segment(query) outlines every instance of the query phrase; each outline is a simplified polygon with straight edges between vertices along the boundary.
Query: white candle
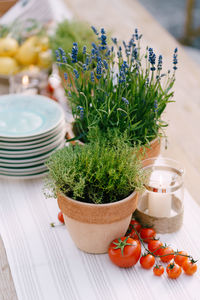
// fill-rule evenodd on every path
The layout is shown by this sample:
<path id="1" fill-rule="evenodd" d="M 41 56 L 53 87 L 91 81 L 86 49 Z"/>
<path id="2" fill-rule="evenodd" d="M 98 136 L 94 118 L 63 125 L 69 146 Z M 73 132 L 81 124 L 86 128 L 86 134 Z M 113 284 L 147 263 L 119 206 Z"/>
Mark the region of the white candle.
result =
<path id="1" fill-rule="evenodd" d="M 162 179 L 160 176 L 160 183 L 158 187 L 159 191 L 157 192 L 153 192 L 149 191 L 148 194 L 148 211 L 149 215 L 156 217 L 169 217 L 171 213 L 171 204 L 172 198 L 171 194 L 163 192 L 161 192 L 164 188 L 162 183 Z"/>
<path id="2" fill-rule="evenodd" d="M 24 75 L 22 78 L 22 83 L 23 89 L 26 89 L 29 85 L 29 76 L 28 75 Z"/>

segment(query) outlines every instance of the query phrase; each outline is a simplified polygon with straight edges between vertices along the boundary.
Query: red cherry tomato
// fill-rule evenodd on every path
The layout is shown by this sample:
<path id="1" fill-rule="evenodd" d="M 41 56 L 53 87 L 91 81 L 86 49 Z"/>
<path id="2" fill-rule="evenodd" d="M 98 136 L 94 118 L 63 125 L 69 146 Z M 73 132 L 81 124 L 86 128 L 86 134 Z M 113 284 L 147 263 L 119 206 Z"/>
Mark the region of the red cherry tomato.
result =
<path id="1" fill-rule="evenodd" d="M 134 220 L 131 220 L 128 230 L 126 234 L 127 235 L 134 239 L 140 240 L 139 239 L 139 238 L 137 234 L 138 232 L 139 233 L 141 229 L 141 225 L 137 221 L 133 219 Z M 137 231 L 137 233 L 135 232 Z"/>
<path id="2" fill-rule="evenodd" d="M 164 272 L 164 267 L 161 265 L 156 265 L 153 269 L 154 275 L 157 276 L 161 276 Z"/>
<path id="3" fill-rule="evenodd" d="M 180 266 L 182 267 L 183 263 L 187 260 L 189 259 L 185 256 L 181 256 L 184 255 L 189 255 L 184 251 L 180 251 L 178 252 L 179 254 L 177 254 L 174 258 L 175 263 L 176 263 Z M 179 255 L 180 253 L 182 255 Z"/>
<path id="4" fill-rule="evenodd" d="M 109 257 L 114 264 L 120 267 L 128 268 L 136 264 L 138 261 L 140 257 L 141 253 L 141 247 L 140 242 L 129 237 L 121 237 L 123 238 L 115 239 L 110 245 L 108 251 Z"/>
<path id="5" fill-rule="evenodd" d="M 149 243 L 156 235 L 156 233 L 154 229 L 152 228 L 142 228 L 140 232 L 140 237 L 142 238 L 145 243 Z"/>
<path id="6" fill-rule="evenodd" d="M 151 240 L 148 244 L 148 248 L 150 252 L 152 252 L 156 255 L 160 255 L 160 254 L 163 244 L 160 240 L 158 240 L 154 239 L 156 240 Z"/>
<path id="7" fill-rule="evenodd" d="M 54 91 L 54 89 L 50 82 L 48 82 L 47 87 L 47 91 L 51 93 L 55 92 Z"/>
<path id="8" fill-rule="evenodd" d="M 192 259 L 193 260 L 186 259 L 188 260 L 184 261 L 182 267 L 184 271 L 187 275 L 193 275 L 197 270 L 197 266 L 194 260 Z"/>
<path id="9" fill-rule="evenodd" d="M 182 271 L 181 267 L 177 264 L 175 263 L 171 263 L 167 266 L 166 270 L 169 278 L 174 279 L 178 278 L 181 275 Z"/>
<path id="10" fill-rule="evenodd" d="M 149 254 L 145 255 L 143 255 L 140 259 L 140 263 L 143 268 L 148 269 L 152 268 L 154 266 L 155 262 L 155 257 L 153 255 Z"/>
<path id="11" fill-rule="evenodd" d="M 159 256 L 160 254 L 161 256 L 160 258 L 162 262 L 166 262 L 166 263 L 173 259 L 174 257 L 174 251 L 170 246 L 169 248 L 168 246 L 160 250 Z M 164 255 L 166 256 L 163 256 Z"/>
<path id="12" fill-rule="evenodd" d="M 64 223 L 64 219 L 63 214 L 61 211 L 58 213 L 58 220 L 62 223 Z"/>

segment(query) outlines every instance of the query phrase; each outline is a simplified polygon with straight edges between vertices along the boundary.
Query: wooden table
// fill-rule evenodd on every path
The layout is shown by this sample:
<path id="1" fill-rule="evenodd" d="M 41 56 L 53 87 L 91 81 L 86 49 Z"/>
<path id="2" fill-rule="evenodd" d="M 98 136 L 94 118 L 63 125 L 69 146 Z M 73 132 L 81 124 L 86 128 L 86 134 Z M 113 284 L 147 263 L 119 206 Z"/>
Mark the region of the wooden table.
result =
<path id="1" fill-rule="evenodd" d="M 186 175 L 185 180 L 186 186 L 195 200 L 200 204 L 199 192 L 200 194 L 200 157 L 199 153 L 200 143 L 199 135 L 200 125 L 200 68 L 189 58 L 175 39 L 159 25 L 149 13 L 135 0 L 112 0 L 108 1 L 104 0 L 99 1 L 97 0 L 65 0 L 69 9 L 70 9 L 76 18 L 88 21 L 89 24 L 104 28 L 113 32 L 113 36 L 116 36 L 121 39 L 127 40 L 136 26 L 142 34 L 143 32 L 143 45 L 147 44 L 153 47 L 155 51 L 163 54 L 164 58 L 164 64 L 172 65 L 172 59 L 173 49 L 178 46 L 179 50 L 179 69 L 177 73 L 177 78 L 175 86 L 175 103 L 169 105 L 165 117 L 170 123 L 167 132 L 169 142 L 167 151 L 163 151 L 162 155 L 177 159 L 182 162 L 186 169 Z M 0 270 L 0 299 L 3 300 L 17 299 L 5 254 L 2 242 L 0 242 L 0 255 L 1 259 Z"/>

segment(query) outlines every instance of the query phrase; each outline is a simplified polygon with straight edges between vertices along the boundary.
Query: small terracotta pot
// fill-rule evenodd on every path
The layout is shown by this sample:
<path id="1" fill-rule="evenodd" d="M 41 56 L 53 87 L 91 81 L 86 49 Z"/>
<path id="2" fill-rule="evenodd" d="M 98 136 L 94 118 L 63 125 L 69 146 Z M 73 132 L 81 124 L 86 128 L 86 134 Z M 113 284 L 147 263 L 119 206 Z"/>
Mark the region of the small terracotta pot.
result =
<path id="1" fill-rule="evenodd" d="M 107 204 L 91 204 L 74 200 L 60 193 L 58 195 L 58 205 L 64 216 L 65 223 L 72 238 L 77 247 L 82 250 L 89 253 L 106 253 L 108 250 L 109 244 L 116 238 L 124 236 L 127 230 L 131 220 L 132 214 L 136 210 L 138 199 L 138 193 L 134 192 L 123 200 Z"/>

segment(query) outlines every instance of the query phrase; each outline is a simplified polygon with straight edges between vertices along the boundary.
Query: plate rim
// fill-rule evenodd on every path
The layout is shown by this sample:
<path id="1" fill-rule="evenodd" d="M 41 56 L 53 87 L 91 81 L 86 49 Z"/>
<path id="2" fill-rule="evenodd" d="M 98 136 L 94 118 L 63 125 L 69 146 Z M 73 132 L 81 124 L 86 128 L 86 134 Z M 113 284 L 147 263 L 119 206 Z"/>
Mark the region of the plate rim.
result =
<path id="1" fill-rule="evenodd" d="M 0 95 L 0 100 L 1 102 L 1 98 L 5 98 L 7 96 L 8 98 L 17 97 L 15 96 L 20 97 L 20 96 L 25 99 L 28 99 L 24 101 L 29 101 L 34 98 L 35 97 L 39 99 L 44 99 L 44 103 L 46 100 L 46 103 L 51 103 L 57 107 L 60 112 L 60 117 L 58 121 L 51 127 L 36 134 L 31 134 L 20 136 L 9 136 L 5 134 L 0 133 L 0 139 L 3 137 L 7 138 L 6 137 L 14 139 L 21 138 L 37 137 L 41 135 L 43 135 L 57 127 L 60 122 L 64 119 L 64 111 L 62 107 L 58 103 L 54 101 L 50 98 L 46 96 L 40 95 L 32 95 L 28 96 L 21 93 L 17 94 L 10 94 Z M 31 101 L 35 101 L 33 100 L 31 100 Z M 20 100 L 15 100 L 18 101 Z"/>
<path id="2" fill-rule="evenodd" d="M 62 129 L 60 129 L 56 135 L 54 135 L 48 139 L 44 140 L 44 141 L 33 144 L 18 145 L 8 146 L 9 145 L 4 146 L 3 144 L 3 147 L 1 142 L 0 141 L 1 150 L 5 151 L 6 150 L 23 150 L 37 149 L 35 148 L 46 146 L 54 142 L 58 139 L 65 134 L 65 131 L 63 127 Z"/>
<path id="3" fill-rule="evenodd" d="M 26 162 L 28 161 L 32 161 L 37 162 L 35 161 L 40 161 L 40 159 L 44 159 L 49 157 L 53 152 L 60 149 L 65 146 L 65 142 L 64 142 L 60 144 L 56 147 L 46 152 L 41 154 L 40 156 L 40 153 L 38 158 L 38 154 L 35 158 L 34 156 L 32 157 L 27 158 L 23 159 L 24 158 L 17 160 L 17 164 L 20 160 L 23 161 L 25 160 Z M 10 158 L 6 159 L 4 158 L 0 158 L 0 164 L 3 160 L 4 163 L 9 161 L 10 159 L 14 161 L 11 162 L 11 164 L 16 162 L 15 157 L 14 159 Z"/>
<path id="4" fill-rule="evenodd" d="M 64 135 L 62 135 L 59 139 L 48 145 L 42 147 L 36 148 L 32 149 L 34 150 L 29 150 L 25 149 L 25 151 L 16 150 L 12 152 L 15 152 L 13 153 L 5 153 L 6 151 L 2 150 L 5 152 L 3 153 L 1 149 L 0 152 L 0 157 L 13 158 L 28 157 L 28 155 L 35 155 L 45 153 L 47 151 L 49 151 L 57 146 L 62 143 L 62 139 L 64 142 Z M 16 153 L 17 152 L 19 153 Z"/>

